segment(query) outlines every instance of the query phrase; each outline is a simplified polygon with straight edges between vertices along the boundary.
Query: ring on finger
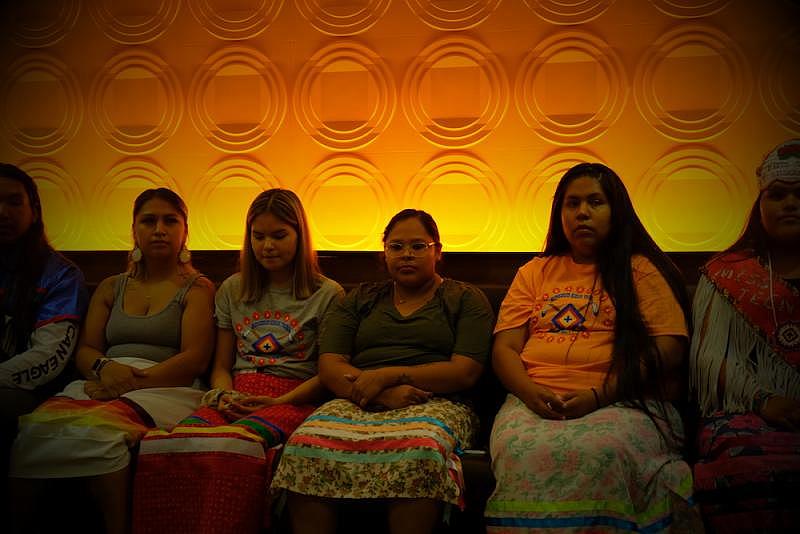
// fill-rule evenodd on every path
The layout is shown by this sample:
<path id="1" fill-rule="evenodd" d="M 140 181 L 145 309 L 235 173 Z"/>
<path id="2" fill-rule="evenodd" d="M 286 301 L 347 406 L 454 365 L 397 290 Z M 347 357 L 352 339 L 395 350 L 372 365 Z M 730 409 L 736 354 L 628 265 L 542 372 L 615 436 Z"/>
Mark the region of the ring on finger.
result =
<path id="1" fill-rule="evenodd" d="M 549 401 L 545 403 L 549 410 L 550 408 L 552 411 L 552 406 L 550 402 Z"/>

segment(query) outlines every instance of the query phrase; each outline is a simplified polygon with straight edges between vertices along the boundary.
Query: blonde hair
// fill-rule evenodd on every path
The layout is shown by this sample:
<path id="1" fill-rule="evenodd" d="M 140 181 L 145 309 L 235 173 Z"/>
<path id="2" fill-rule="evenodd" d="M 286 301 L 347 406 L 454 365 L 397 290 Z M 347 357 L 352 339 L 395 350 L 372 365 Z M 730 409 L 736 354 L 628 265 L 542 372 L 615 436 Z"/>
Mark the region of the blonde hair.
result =
<path id="1" fill-rule="evenodd" d="M 299 299 L 306 299 L 314 293 L 319 285 L 320 275 L 316 252 L 312 245 L 306 215 L 299 197 L 293 192 L 287 189 L 275 188 L 260 193 L 252 202 L 247 212 L 244 242 L 240 255 L 241 275 L 241 300 L 246 303 L 254 302 L 260 300 L 266 292 L 269 282 L 269 272 L 257 260 L 252 250 L 251 230 L 254 219 L 262 214 L 269 213 L 294 229 L 297 235 L 297 250 L 294 258 L 293 297 Z"/>

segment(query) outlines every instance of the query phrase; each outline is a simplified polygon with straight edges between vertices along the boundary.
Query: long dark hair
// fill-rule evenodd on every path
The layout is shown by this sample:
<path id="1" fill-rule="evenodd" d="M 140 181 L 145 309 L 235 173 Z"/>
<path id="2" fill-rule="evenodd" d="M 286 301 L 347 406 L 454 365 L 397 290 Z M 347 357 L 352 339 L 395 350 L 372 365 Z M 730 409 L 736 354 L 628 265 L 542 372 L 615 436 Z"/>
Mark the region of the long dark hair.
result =
<path id="1" fill-rule="evenodd" d="M 390 220 L 384 230 L 382 238 L 384 245 L 388 236 L 394 227 L 401 221 L 413 218 L 418 219 L 427 233 L 431 236 L 436 244 L 440 244 L 440 236 L 437 224 L 430 214 L 422 210 L 410 208 L 406 208 L 394 215 Z"/>
<path id="2" fill-rule="evenodd" d="M 135 241 L 135 231 L 133 227 L 136 223 L 136 218 L 148 201 L 156 198 L 164 201 L 170 204 L 183 218 L 185 231 L 183 247 L 188 239 L 188 210 L 187 206 L 181 197 L 175 192 L 170 189 L 163 187 L 147 189 L 138 195 L 134 201 L 132 216 L 132 227 L 134 247 L 138 247 Z M 138 262 L 133 261 L 129 252 L 128 261 L 128 266 L 129 276 L 133 278 L 138 278 L 145 275 L 146 263 L 144 259 Z M 183 268 L 186 273 L 194 272 L 194 269 L 190 261 L 183 265 Z"/>
<path id="3" fill-rule="evenodd" d="M 767 259 L 769 248 L 769 243 L 767 234 L 762 223 L 760 209 L 760 200 L 762 192 L 756 199 L 748 217 L 747 223 L 739 238 L 724 251 L 718 255 L 724 255 L 731 252 L 743 252 L 749 257 L 756 256 L 763 259 Z"/>
<path id="4" fill-rule="evenodd" d="M 45 234 L 40 197 L 35 182 L 26 172 L 11 164 L 0 163 L 0 176 L 16 181 L 22 184 L 26 192 L 34 217 L 32 224 L 13 246 L 18 249 L 17 263 L 13 269 L 13 277 L 10 288 L 11 308 L 14 314 L 13 327 L 13 336 L 17 353 L 26 350 L 29 338 L 34 329 L 37 313 L 43 297 L 37 290 L 48 259 L 54 251 Z"/>
<path id="5" fill-rule="evenodd" d="M 617 398 L 652 415 L 645 404 L 646 396 L 655 395 L 657 400 L 664 401 L 663 387 L 659 382 L 661 367 L 657 347 L 648 332 L 640 311 L 633 276 L 631 260 L 634 255 L 642 255 L 652 262 L 667 282 L 683 311 L 687 327 L 691 326 L 689 297 L 680 271 L 652 239 L 636 214 L 624 183 L 614 171 L 600 163 L 581 163 L 568 170 L 558 183 L 553 200 L 547 237 L 543 254 L 547 256 L 570 254 L 571 248 L 561 223 L 561 210 L 569 183 L 578 178 L 589 177 L 598 181 L 611 207 L 610 231 L 604 244 L 599 248 L 596 263 L 602 285 L 615 307 L 616 317 L 611 365 L 605 380 L 607 384 L 610 377 L 617 377 Z"/>

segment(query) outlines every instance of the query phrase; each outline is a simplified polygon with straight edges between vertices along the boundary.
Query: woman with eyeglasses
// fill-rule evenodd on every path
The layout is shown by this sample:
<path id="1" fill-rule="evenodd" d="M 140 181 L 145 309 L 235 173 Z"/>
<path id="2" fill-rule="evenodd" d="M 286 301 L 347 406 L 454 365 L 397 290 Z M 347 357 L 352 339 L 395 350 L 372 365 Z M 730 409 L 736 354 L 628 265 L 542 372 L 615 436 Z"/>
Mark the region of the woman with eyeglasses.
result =
<path id="1" fill-rule="evenodd" d="M 436 223 L 427 212 L 406 208 L 391 219 L 382 235 L 389 281 L 363 284 L 351 292 L 326 318 L 320 337 L 319 375 L 322 383 L 338 397 L 316 410 L 288 439 L 272 488 L 288 490 L 288 502 L 293 533 L 332 533 L 336 530 L 337 508 L 343 499 L 386 499 L 391 532 L 431 533 L 440 519 L 443 503 L 463 504 L 463 481 L 458 451 L 470 447 L 477 425 L 477 416 L 460 395 L 478 380 L 489 355 L 493 314 L 486 297 L 475 286 L 441 277 L 435 270 L 442 248 Z"/>

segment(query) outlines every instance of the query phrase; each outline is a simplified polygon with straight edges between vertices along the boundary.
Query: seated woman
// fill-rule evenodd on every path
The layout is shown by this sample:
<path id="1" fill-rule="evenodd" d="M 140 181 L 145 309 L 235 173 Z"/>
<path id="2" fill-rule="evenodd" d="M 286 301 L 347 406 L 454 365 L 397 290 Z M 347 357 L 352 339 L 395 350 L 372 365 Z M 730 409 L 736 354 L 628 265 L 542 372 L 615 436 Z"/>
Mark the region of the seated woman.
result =
<path id="1" fill-rule="evenodd" d="M 248 209 L 240 272 L 226 279 L 216 294 L 217 345 L 211 376 L 211 389 L 203 399 L 204 406 L 170 431 L 156 430 L 146 434 L 139 452 L 134 494 L 134 532 L 244 534 L 260 532 L 276 449 L 314 409 L 327 393 L 317 377 L 318 329 L 329 307 L 343 296 L 342 286 L 320 274 L 301 200 L 290 190 L 272 189 L 258 195 Z"/>
<path id="2" fill-rule="evenodd" d="M 677 269 L 653 241 L 637 217 L 622 181 L 609 167 L 595 163 L 581 163 L 567 171 L 556 187 L 544 253 L 520 268 L 500 308 L 493 350 L 493 368 L 510 393 L 495 419 L 490 442 L 493 469 L 497 483 L 485 512 L 489 532 L 559 531 L 662 531 L 688 519 L 700 520 L 691 505 L 691 470 L 681 456 L 682 426 L 678 412 L 669 401 L 683 398 L 688 314 L 688 299 Z"/>
<path id="3" fill-rule="evenodd" d="M 21 418 L 19 435 L 13 445 L 10 471 L 16 530 L 22 531 L 34 517 L 42 479 L 83 477 L 102 510 L 107 534 L 125 533 L 128 528 L 129 474 L 130 452 L 149 428 L 170 428 L 193 411 L 199 403 L 204 391 L 192 386 L 208 366 L 214 341 L 213 316 L 213 285 L 193 269 L 185 245 L 188 230 L 186 206 L 177 194 L 165 188 L 146 190 L 135 199 L 133 214 L 134 245 L 129 271 L 101 281 L 92 297 L 76 355 L 77 369 L 87 379 L 72 382 L 57 396 L 47 401 L 31 414 Z"/>
<path id="4" fill-rule="evenodd" d="M 758 171 L 760 191 L 743 234 L 728 250 L 715 257 L 703 268 L 694 303 L 694 334 L 691 350 L 691 370 L 692 388 L 697 394 L 703 422 L 698 444 L 698 461 L 694 468 L 696 495 L 708 527 L 716 532 L 800 531 L 800 507 L 796 504 L 800 487 L 800 139 L 793 139 L 780 145 L 768 153 Z"/>
<path id="5" fill-rule="evenodd" d="M 14 165 L 0 163 L 0 504 L 0 511 L 6 506 L 6 481 L 10 446 L 16 434 L 18 417 L 31 411 L 40 403 L 64 386 L 63 376 L 77 342 L 79 323 L 86 310 L 88 295 L 81 271 L 51 247 L 46 237 L 38 188 L 30 176 Z"/>
<path id="6" fill-rule="evenodd" d="M 406 209 L 393 216 L 383 234 L 386 264 L 391 281 L 362 284 L 331 310 L 321 332 L 319 369 L 320 379 L 337 397 L 314 412 L 287 441 L 272 487 L 289 490 L 288 502 L 294 534 L 335 532 L 338 504 L 345 499 L 388 499 L 389 523 L 393 532 L 430 533 L 440 518 L 441 502 L 458 504 L 464 494 L 458 450 L 469 447 L 476 428 L 476 416 L 457 394 L 471 387 L 478 379 L 488 354 L 493 315 L 485 295 L 472 285 L 440 277 L 435 268 L 442 252 L 438 229 L 431 215 L 419 210 Z"/>

